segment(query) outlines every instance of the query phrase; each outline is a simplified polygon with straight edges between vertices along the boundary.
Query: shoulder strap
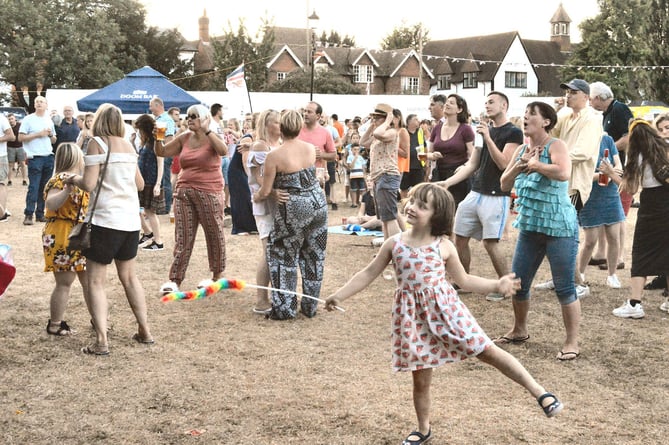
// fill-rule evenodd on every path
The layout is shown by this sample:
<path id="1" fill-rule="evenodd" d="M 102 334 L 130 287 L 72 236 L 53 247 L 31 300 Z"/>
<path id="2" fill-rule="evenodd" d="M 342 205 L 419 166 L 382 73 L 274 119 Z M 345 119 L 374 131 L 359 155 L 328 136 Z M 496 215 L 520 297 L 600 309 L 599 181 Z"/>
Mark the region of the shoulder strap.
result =
<path id="1" fill-rule="evenodd" d="M 103 150 L 106 150 L 106 158 L 102 168 L 96 188 L 94 201 L 91 207 L 90 212 L 91 217 L 89 220 L 89 225 L 92 218 L 95 208 L 98 200 L 101 187 L 107 168 L 111 150 L 105 142 L 101 138 L 96 136 L 94 138 L 100 145 Z"/>

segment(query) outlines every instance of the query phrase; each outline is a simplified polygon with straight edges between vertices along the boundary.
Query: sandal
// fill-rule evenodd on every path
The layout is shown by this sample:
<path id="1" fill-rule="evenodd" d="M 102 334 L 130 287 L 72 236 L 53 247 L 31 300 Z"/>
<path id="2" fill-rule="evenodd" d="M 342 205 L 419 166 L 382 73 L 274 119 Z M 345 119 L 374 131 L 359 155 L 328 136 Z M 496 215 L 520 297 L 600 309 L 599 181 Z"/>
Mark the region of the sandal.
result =
<path id="1" fill-rule="evenodd" d="M 539 405 L 543 410 L 545 415 L 550 418 L 555 416 L 561 412 L 564 406 L 558 399 L 555 395 L 549 392 L 546 392 L 537 399 Z M 547 398 L 552 398 L 553 402 L 545 406 L 541 403 Z"/>
<path id="2" fill-rule="evenodd" d="M 140 336 L 139 333 L 135 333 L 132 337 L 133 340 L 141 344 L 155 344 L 155 340 L 151 339 L 145 339 Z"/>
<path id="3" fill-rule="evenodd" d="M 215 282 L 211 279 L 205 279 L 201 281 L 200 281 L 197 286 L 197 289 L 200 289 L 205 288 L 213 284 Z"/>
<path id="4" fill-rule="evenodd" d="M 179 292 L 179 290 L 178 285 L 174 282 L 170 281 L 163 284 L 160 288 L 160 294 L 163 296 L 173 292 Z"/>
<path id="5" fill-rule="evenodd" d="M 51 330 L 51 322 L 50 318 L 47 324 L 46 329 L 47 334 L 55 336 L 63 336 L 72 335 L 74 332 L 63 319 L 60 323 L 58 329 L 54 330 Z"/>
<path id="6" fill-rule="evenodd" d="M 101 356 L 105 356 L 109 355 L 109 351 L 107 347 L 100 347 L 96 344 L 92 344 L 84 347 L 81 350 L 82 353 L 89 355 Z"/>
<path id="7" fill-rule="evenodd" d="M 407 437 L 402 443 L 402 445 L 419 445 L 428 443 L 432 439 L 431 432 L 431 427 L 426 435 L 424 435 L 418 431 L 414 431 L 410 433 Z M 418 439 L 410 439 L 412 436 Z"/>

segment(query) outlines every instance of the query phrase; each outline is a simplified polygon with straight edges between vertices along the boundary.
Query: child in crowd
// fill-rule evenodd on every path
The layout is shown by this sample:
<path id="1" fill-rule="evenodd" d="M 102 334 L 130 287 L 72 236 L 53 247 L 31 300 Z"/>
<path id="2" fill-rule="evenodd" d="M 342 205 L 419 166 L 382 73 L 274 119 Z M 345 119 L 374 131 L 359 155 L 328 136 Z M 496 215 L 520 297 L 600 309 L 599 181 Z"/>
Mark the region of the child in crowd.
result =
<path id="1" fill-rule="evenodd" d="M 373 194 L 373 184 L 371 180 L 367 179 L 366 182 L 366 191 L 360 199 L 360 204 L 358 212 L 356 216 L 348 217 L 346 221 L 346 224 L 360 225 L 367 230 L 382 230 L 382 222 L 377 218 Z"/>
<path id="2" fill-rule="evenodd" d="M 346 163 L 350 173 L 350 191 L 353 195 L 351 207 L 356 209 L 360 204 L 360 193 L 366 191 L 365 180 L 365 169 L 366 161 L 360 154 L 360 147 L 359 143 L 353 143 L 351 146 L 351 152 L 348 156 Z"/>
<path id="3" fill-rule="evenodd" d="M 406 210 L 406 217 L 412 228 L 387 239 L 372 262 L 326 300 L 326 310 L 332 310 L 348 298 L 367 287 L 384 269 L 391 260 L 395 266 L 398 284 L 393 305 L 392 355 L 393 367 L 395 371 L 412 371 L 414 405 L 419 426 L 402 443 L 408 445 L 424 444 L 432 439 L 430 412 L 432 369 L 446 363 L 460 361 L 474 356 L 492 366 L 523 387 L 535 397 L 546 416 L 553 417 L 561 411 L 563 406 L 556 396 L 546 391 L 512 355 L 495 345 L 483 331 L 446 278 L 447 272 L 462 289 L 483 293 L 497 292 L 510 296 L 521 286 L 511 273 L 496 280 L 486 279 L 466 273 L 459 259 L 455 247 L 448 238 L 451 234 L 455 209 L 453 198 L 447 191 L 433 184 L 424 183 L 412 188 Z"/>
<path id="4" fill-rule="evenodd" d="M 42 232 L 45 264 L 44 272 L 53 272 L 56 284 L 50 299 L 50 318 L 46 327 L 46 333 L 56 336 L 70 335 L 74 332 L 63 319 L 70 293 L 70 287 L 77 276 L 86 298 L 88 290 L 85 272 L 86 260 L 80 251 L 69 249 L 68 237 L 73 227 L 85 218 L 88 207 L 89 193 L 73 185 L 63 183 L 63 174 L 82 174 L 84 166 L 83 152 L 75 143 L 62 143 L 57 148 L 54 163 L 54 176 L 49 180 L 44 189 L 44 195 L 47 221 Z"/>

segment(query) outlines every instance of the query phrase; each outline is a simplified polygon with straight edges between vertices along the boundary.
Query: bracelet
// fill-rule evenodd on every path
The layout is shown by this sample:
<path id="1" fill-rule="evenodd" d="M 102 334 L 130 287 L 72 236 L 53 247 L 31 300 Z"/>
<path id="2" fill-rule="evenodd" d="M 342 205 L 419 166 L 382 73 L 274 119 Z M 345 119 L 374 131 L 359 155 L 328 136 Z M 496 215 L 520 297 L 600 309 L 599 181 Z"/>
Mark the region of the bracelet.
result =
<path id="1" fill-rule="evenodd" d="M 213 131 L 209 130 L 205 132 L 205 136 L 209 136 L 209 134 Z"/>

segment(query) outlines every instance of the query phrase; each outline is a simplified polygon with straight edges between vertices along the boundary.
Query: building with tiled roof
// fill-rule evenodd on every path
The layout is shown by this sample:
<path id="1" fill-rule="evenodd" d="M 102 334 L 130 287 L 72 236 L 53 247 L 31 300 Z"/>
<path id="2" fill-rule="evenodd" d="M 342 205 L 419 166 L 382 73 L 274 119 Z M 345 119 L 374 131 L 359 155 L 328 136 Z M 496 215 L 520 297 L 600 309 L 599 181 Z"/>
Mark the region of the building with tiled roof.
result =
<path id="1" fill-rule="evenodd" d="M 564 63 L 570 50 L 570 19 L 561 3 L 550 21 L 550 41 L 524 40 L 517 31 L 497 34 L 426 42 L 420 54 L 414 49 L 391 50 L 339 47 L 324 47 L 314 40 L 310 29 L 273 27 L 275 38 L 274 55 L 266 64 L 268 86 L 283 79 L 293 71 L 308 69 L 311 51 L 314 43 L 314 70 L 331 70 L 353 84 L 364 94 L 377 95 L 455 93 L 478 100 L 492 90 L 502 91 L 510 97 L 541 95 L 561 96 L 558 66 Z M 213 54 L 209 34 L 209 21 L 205 12 L 199 20 L 200 39 L 196 42 L 188 42 L 184 49 L 186 56 L 191 50 L 195 74 L 214 69 Z"/>

